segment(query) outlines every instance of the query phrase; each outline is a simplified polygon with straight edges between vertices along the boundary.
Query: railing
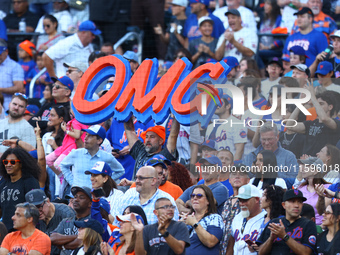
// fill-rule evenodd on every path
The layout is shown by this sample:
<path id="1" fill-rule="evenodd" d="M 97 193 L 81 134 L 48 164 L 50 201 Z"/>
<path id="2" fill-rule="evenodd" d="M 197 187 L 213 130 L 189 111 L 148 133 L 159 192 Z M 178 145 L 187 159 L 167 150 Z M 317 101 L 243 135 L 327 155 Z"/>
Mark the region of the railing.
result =
<path id="1" fill-rule="evenodd" d="M 134 32 L 130 32 L 126 34 L 125 34 L 121 39 L 114 44 L 114 50 L 115 50 L 126 41 L 129 40 L 133 39 L 137 39 L 138 43 L 138 54 L 137 52 L 139 63 L 141 63 L 142 57 L 142 52 L 143 48 L 142 43 L 142 37 L 143 37 L 141 33 Z"/>

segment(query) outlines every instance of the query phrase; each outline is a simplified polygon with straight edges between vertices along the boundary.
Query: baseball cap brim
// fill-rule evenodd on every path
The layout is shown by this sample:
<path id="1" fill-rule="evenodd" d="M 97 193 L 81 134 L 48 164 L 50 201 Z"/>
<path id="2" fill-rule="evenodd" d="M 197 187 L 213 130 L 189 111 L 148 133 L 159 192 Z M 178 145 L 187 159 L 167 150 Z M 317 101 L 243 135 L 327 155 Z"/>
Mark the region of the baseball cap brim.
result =
<path id="1" fill-rule="evenodd" d="M 86 170 L 85 173 L 86 175 L 93 174 L 104 174 L 102 172 L 95 170 Z"/>
<path id="2" fill-rule="evenodd" d="M 88 133 L 91 135 L 99 135 L 97 133 L 89 129 L 82 129 L 80 130 Z"/>

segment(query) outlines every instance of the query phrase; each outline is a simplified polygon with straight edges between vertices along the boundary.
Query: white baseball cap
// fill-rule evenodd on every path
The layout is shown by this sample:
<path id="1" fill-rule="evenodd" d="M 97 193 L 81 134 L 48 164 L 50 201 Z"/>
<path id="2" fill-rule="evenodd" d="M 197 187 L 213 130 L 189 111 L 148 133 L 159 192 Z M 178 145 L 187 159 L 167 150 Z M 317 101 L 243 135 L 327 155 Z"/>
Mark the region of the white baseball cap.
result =
<path id="1" fill-rule="evenodd" d="M 337 30 L 334 34 L 330 35 L 331 39 L 333 37 L 340 37 L 340 30 Z"/>
<path id="2" fill-rule="evenodd" d="M 260 197 L 262 196 L 260 190 L 255 186 L 251 184 L 247 184 L 245 185 L 244 185 L 239 188 L 239 192 L 237 196 L 235 197 L 239 198 L 244 199 L 249 199 L 253 197 Z"/>
<path id="3" fill-rule="evenodd" d="M 176 5 L 186 7 L 188 6 L 188 0 L 171 0 L 173 1 L 169 4 Z"/>

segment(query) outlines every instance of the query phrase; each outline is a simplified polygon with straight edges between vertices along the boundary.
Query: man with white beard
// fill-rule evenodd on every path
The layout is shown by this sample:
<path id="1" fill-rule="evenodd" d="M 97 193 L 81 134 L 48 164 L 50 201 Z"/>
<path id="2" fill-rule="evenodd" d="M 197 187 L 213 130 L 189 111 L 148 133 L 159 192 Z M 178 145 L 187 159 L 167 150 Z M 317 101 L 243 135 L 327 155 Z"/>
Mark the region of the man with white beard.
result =
<path id="1" fill-rule="evenodd" d="M 227 254 L 243 255 L 248 254 L 257 254 L 258 246 L 254 243 L 261 234 L 262 230 L 261 226 L 264 220 L 266 213 L 260 206 L 260 201 L 261 193 L 259 189 L 253 185 L 247 184 L 239 188 L 239 192 L 237 196 L 236 196 L 239 200 L 239 204 L 241 209 L 240 213 L 236 215 L 233 221 L 231 228 L 231 236 L 228 242 L 226 255 Z"/>

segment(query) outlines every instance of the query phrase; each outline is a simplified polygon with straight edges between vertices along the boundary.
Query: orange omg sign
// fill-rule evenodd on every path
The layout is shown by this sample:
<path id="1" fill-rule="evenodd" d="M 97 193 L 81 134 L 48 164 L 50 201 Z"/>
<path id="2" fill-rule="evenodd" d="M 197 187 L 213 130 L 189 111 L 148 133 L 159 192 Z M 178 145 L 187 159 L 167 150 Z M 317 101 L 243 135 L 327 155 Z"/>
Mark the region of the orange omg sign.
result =
<path id="1" fill-rule="evenodd" d="M 222 61 L 218 63 L 207 63 L 191 71 L 192 65 L 186 58 L 179 60 L 169 69 L 167 73 L 158 80 L 157 78 L 158 70 L 158 63 L 157 59 L 145 59 L 132 77 L 131 70 L 129 62 L 120 55 L 112 55 L 98 59 L 90 66 L 81 79 L 73 99 L 72 107 L 77 120 L 86 124 L 96 124 L 104 121 L 112 116 L 119 121 L 127 121 L 133 113 L 139 121 L 146 123 L 152 119 L 158 124 L 164 122 L 171 112 L 181 124 L 186 125 L 194 124 L 198 122 L 205 122 L 206 118 L 210 120 L 209 114 L 202 117 L 201 110 L 201 105 L 202 95 L 208 93 L 208 112 L 211 112 L 211 117 L 217 105 L 211 99 L 211 95 L 216 96 L 220 92 L 212 88 L 208 91 L 203 92 L 199 90 L 198 79 L 206 79 L 210 81 L 215 81 L 220 78 L 224 78 L 225 80 L 230 68 L 227 64 Z M 106 94 L 97 100 L 92 99 L 93 94 L 100 84 L 101 84 L 111 76 L 115 76 L 114 84 Z"/>

